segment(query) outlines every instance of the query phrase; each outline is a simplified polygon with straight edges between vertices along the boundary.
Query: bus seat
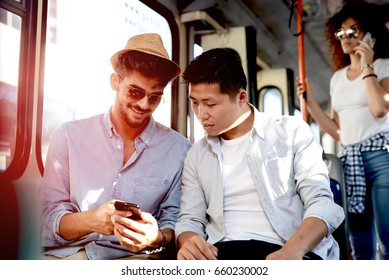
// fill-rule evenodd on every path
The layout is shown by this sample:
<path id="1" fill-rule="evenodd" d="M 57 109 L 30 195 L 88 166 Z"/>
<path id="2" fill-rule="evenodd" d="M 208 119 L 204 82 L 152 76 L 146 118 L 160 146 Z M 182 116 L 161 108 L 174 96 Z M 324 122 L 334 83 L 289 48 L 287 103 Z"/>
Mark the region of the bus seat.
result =
<path id="1" fill-rule="evenodd" d="M 333 232 L 333 236 L 339 244 L 340 250 L 340 260 L 346 260 L 350 259 L 350 251 L 349 230 L 347 210 L 347 201 L 345 184 L 342 164 L 341 160 L 337 156 L 333 154 L 323 153 L 323 159 L 326 164 L 329 171 L 331 190 L 334 196 L 334 201 L 339 205 L 343 207 L 345 214 L 345 218 L 341 225 Z"/>

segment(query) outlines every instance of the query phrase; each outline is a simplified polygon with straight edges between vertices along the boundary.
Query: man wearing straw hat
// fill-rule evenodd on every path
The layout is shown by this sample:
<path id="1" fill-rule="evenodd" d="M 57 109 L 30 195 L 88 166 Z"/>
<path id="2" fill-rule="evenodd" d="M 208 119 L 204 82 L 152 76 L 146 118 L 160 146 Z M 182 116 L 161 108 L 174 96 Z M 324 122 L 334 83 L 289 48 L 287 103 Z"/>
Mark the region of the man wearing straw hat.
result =
<path id="1" fill-rule="evenodd" d="M 42 244 L 44 248 L 44 259 L 80 259 L 159 258 L 165 252 L 164 248 L 174 245 L 174 228 L 179 210 L 179 202 L 183 161 L 191 144 L 185 137 L 155 121 L 152 115 L 160 103 L 165 86 L 180 74 L 180 67 L 170 59 L 159 35 L 151 33 L 138 35 L 129 39 L 124 49 L 112 55 L 111 62 L 114 72 L 110 77 L 111 88 L 116 92 L 114 103 L 106 113 L 89 118 L 66 123 L 58 128 L 52 138 L 46 163 L 42 189 L 43 217 Z M 140 206 L 141 212 L 140 220 L 131 219 L 132 212 L 114 209 L 116 200 L 134 203 Z"/>

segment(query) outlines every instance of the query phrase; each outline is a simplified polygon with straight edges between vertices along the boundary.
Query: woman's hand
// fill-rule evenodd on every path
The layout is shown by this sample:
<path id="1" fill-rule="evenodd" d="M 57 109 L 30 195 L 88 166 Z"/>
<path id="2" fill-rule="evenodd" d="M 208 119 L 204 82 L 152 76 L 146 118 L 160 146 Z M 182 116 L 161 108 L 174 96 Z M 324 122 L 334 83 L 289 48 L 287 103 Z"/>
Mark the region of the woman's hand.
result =
<path id="1" fill-rule="evenodd" d="M 369 42 L 360 40 L 359 42 L 360 44 L 356 47 L 354 49 L 356 54 L 360 56 L 361 58 L 361 68 L 366 64 L 370 64 L 373 62 L 374 58 L 374 51 L 372 47 Z"/>
<path id="2" fill-rule="evenodd" d="M 300 77 L 296 77 L 296 86 L 297 94 L 299 98 L 303 97 L 306 99 L 307 103 L 311 101 L 314 101 L 313 96 L 312 90 L 310 84 L 307 77 L 305 80 L 305 87 L 304 84 L 300 81 Z"/>

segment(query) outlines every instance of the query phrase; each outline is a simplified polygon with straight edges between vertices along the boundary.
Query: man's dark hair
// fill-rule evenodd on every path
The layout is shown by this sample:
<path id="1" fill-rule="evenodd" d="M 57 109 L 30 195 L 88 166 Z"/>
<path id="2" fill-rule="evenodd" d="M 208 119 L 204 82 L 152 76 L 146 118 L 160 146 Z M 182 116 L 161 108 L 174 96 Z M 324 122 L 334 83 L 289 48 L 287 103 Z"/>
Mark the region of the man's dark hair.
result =
<path id="1" fill-rule="evenodd" d="M 234 50 L 230 48 L 215 48 L 201 54 L 192 61 L 187 67 L 183 74 L 183 78 L 187 83 L 196 84 L 204 83 L 207 84 L 219 84 L 220 89 L 222 94 L 228 94 L 232 101 L 240 89 L 246 89 L 247 83 L 246 77 L 242 66 L 239 54 Z"/>

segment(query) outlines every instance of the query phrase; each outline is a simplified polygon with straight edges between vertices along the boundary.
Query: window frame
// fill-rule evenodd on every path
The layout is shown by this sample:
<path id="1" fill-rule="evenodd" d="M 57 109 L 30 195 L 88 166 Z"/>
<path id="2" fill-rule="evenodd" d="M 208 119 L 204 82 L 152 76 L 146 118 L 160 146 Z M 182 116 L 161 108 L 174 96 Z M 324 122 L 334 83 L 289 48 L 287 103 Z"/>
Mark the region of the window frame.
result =
<path id="1" fill-rule="evenodd" d="M 20 17 L 21 19 L 21 30 L 18 74 L 17 95 L 16 127 L 15 142 L 15 148 L 13 157 L 8 167 L 4 171 L 0 173 L 0 181 L 7 179 L 10 180 L 20 177 L 27 166 L 30 154 L 32 135 L 33 108 L 34 94 L 34 87 L 36 48 L 38 9 L 39 1 L 29 0 L 18 2 L 11 0 L 4 0 L 0 2 L 0 7 Z"/>

